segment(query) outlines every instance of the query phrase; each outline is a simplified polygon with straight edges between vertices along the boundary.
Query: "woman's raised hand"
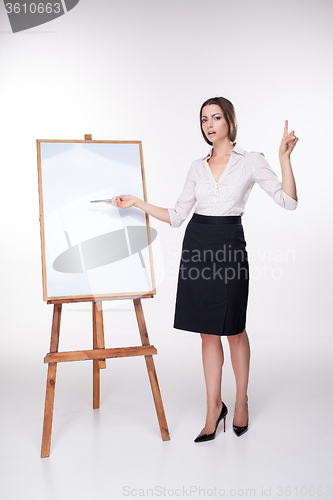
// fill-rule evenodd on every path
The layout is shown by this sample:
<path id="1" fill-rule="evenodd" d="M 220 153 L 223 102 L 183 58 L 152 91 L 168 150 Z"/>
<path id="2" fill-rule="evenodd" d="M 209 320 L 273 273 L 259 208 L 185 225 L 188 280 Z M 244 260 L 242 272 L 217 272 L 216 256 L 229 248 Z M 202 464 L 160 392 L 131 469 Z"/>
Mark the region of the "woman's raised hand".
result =
<path id="1" fill-rule="evenodd" d="M 137 199 L 137 198 L 131 195 L 120 195 L 122 196 L 113 197 L 111 202 L 105 202 L 115 207 L 121 208 L 123 209 L 132 207 L 135 203 Z"/>
<path id="2" fill-rule="evenodd" d="M 290 157 L 290 155 L 299 139 L 299 138 L 295 136 L 295 132 L 293 131 L 292 130 L 289 134 L 288 131 L 288 120 L 286 120 L 285 123 L 284 127 L 284 131 L 279 150 L 279 156 L 286 156 Z"/>

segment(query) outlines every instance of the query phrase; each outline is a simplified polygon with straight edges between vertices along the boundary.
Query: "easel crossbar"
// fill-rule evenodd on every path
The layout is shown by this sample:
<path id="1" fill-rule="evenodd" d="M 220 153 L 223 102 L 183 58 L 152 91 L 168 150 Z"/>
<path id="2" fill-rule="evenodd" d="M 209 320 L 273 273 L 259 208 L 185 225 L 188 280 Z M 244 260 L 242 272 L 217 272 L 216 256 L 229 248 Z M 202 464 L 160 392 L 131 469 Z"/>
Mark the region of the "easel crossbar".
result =
<path id="1" fill-rule="evenodd" d="M 44 363 L 53 363 L 74 361 L 87 360 L 98 360 L 108 358 L 114 358 L 145 355 L 152 355 L 157 354 L 157 349 L 152 345 L 147 346 L 137 346 L 117 348 L 99 349 L 76 351 L 49 353 L 44 357 Z"/>

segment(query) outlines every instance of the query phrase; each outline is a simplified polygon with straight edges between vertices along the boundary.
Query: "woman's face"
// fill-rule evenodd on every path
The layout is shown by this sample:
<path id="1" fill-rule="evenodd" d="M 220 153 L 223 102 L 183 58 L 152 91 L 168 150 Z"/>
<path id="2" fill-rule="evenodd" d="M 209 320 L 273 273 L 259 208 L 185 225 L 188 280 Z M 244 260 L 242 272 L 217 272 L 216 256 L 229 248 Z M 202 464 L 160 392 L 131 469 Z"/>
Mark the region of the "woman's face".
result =
<path id="1" fill-rule="evenodd" d="M 202 111 L 202 128 L 208 140 L 214 144 L 215 142 L 229 138 L 229 126 L 227 122 L 224 117 L 222 109 L 216 104 L 211 104 L 204 107 Z"/>

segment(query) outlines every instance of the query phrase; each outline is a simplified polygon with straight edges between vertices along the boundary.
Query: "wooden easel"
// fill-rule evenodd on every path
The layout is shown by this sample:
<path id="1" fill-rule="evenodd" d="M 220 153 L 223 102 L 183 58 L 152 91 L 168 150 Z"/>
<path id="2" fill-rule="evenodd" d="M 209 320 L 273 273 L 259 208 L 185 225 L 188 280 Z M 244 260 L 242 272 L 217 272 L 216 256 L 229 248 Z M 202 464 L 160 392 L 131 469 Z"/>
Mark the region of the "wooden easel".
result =
<path id="1" fill-rule="evenodd" d="M 141 303 L 141 298 L 153 298 L 153 295 L 145 295 L 140 297 L 110 297 L 94 299 L 72 299 L 47 302 L 54 305 L 50 350 L 44 359 L 48 366 L 43 432 L 41 452 L 41 457 L 48 457 L 50 453 L 54 401 L 57 365 L 60 362 L 86 360 L 93 360 L 93 409 L 100 408 L 100 369 L 107 368 L 105 359 L 144 355 L 145 359 L 163 442 L 170 439 L 169 433 L 152 355 L 157 353 L 156 348 L 150 344 Z M 124 298 L 133 300 L 142 346 L 114 348 L 105 349 L 102 302 L 106 300 L 118 300 Z M 89 350 L 65 352 L 58 352 L 61 316 L 63 303 L 83 302 L 92 301 L 93 331 L 93 349 Z"/>
<path id="2" fill-rule="evenodd" d="M 54 401 L 57 363 L 64 362 L 86 360 L 93 360 L 93 408 L 97 410 L 100 406 L 100 369 L 106 368 L 106 359 L 112 358 L 144 355 L 145 359 L 163 442 L 170 439 L 169 433 L 152 355 L 157 354 L 156 348 L 150 344 L 141 303 L 141 298 L 151 298 L 155 296 L 149 293 L 138 296 L 124 294 L 120 296 L 68 298 L 64 298 L 57 300 L 48 300 L 47 303 L 54 305 L 50 350 L 43 361 L 48 364 L 48 371 L 46 391 L 41 457 L 49 457 L 50 451 Z M 105 349 L 102 302 L 108 300 L 120 300 L 129 299 L 133 300 L 142 346 L 126 347 Z M 89 350 L 66 352 L 58 352 L 61 316 L 63 303 L 86 302 L 92 302 L 93 328 L 93 349 Z M 85 141 L 92 141 L 92 134 L 85 134 Z M 151 239 L 148 233 L 148 242 Z M 45 272 L 42 279 L 45 280 Z M 42 241 L 44 237 L 42 232 Z"/>

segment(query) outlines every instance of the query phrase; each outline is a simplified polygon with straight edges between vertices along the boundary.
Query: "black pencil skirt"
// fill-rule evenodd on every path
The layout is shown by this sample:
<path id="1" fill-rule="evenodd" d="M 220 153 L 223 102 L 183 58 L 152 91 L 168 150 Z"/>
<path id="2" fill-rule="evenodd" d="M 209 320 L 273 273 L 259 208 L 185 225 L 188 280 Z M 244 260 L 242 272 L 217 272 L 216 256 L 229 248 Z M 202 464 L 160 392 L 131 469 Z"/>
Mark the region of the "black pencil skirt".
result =
<path id="1" fill-rule="evenodd" d="M 224 336 L 237 335 L 245 329 L 249 286 L 249 271 L 248 258 L 241 216 L 209 216 L 194 214 L 185 231 L 179 270 L 174 322 L 174 328 L 194 332 Z"/>

